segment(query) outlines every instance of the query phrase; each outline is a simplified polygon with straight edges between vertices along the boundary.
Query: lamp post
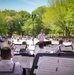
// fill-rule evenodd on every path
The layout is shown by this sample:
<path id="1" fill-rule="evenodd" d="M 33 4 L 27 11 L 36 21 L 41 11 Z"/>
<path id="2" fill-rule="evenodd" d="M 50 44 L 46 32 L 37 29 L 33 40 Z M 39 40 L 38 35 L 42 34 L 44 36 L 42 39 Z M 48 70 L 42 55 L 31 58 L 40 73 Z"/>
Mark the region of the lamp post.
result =
<path id="1" fill-rule="evenodd" d="M 34 44 L 34 21 L 36 17 L 36 14 L 32 14 L 32 18 L 33 26 L 33 46 Z"/>

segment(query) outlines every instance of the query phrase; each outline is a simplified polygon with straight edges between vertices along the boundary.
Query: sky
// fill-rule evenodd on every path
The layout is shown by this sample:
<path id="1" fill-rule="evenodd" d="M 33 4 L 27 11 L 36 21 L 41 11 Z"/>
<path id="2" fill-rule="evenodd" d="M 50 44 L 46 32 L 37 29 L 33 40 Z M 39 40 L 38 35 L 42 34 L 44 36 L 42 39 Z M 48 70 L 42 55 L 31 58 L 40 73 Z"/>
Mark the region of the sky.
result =
<path id="1" fill-rule="evenodd" d="M 48 0 L 0 0 L 0 10 L 5 10 L 5 9 L 19 11 L 24 10 L 29 12 L 30 13 L 34 10 L 41 6 L 47 6 L 48 5 L 47 1 L 48 3 Z"/>

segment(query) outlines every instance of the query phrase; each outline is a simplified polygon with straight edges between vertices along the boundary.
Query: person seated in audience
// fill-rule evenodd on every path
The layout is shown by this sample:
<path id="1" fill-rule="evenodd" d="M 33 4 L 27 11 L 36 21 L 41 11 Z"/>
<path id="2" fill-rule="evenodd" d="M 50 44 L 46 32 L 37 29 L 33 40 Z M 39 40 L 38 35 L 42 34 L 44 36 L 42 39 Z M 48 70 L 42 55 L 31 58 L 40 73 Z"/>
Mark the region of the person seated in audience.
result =
<path id="1" fill-rule="evenodd" d="M 12 58 L 11 49 L 8 47 L 3 47 L 1 50 L 1 55 L 0 68 L 0 75 L 22 75 L 23 71 L 23 70 L 19 63 L 18 62 L 14 62 L 10 59 Z"/>
<path id="2" fill-rule="evenodd" d="M 61 52 L 61 48 L 63 45 L 63 40 L 61 38 L 59 41 L 59 44 L 56 48 L 54 52 L 54 53 Z"/>
<path id="3" fill-rule="evenodd" d="M 35 54 L 34 52 L 35 56 L 37 53 L 45 53 L 46 52 L 44 46 L 43 42 L 40 42 L 38 47 L 35 49 Z"/>

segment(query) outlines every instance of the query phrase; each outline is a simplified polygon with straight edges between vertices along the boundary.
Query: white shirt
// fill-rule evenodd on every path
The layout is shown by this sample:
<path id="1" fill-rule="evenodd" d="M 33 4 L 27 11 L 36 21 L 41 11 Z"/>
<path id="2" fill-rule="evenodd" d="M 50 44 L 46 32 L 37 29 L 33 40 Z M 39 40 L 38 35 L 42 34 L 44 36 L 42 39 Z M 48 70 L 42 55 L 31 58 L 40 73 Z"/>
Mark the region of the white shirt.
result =
<path id="1" fill-rule="evenodd" d="M 59 44 L 55 49 L 54 53 L 56 53 L 61 51 L 61 46 L 62 48 L 63 44 Z"/>
<path id="2" fill-rule="evenodd" d="M 4 42 L 0 42 L 0 48 L 2 48 Z"/>
<path id="3" fill-rule="evenodd" d="M 74 41 L 72 44 L 73 50 L 74 48 Z"/>
<path id="4" fill-rule="evenodd" d="M 10 71 L 14 68 L 13 67 L 14 62 L 11 60 L 1 60 L 0 63 L 0 71 L 4 71 L 2 72 L 6 71 Z M 23 71 L 23 69 L 22 68 L 18 62 L 16 62 L 15 65 L 14 72 L 9 74 L 10 73 L 4 73 L 6 74 L 2 73 L 4 74 L 0 73 L 0 75 L 22 75 Z"/>
<path id="5" fill-rule="evenodd" d="M 35 54 L 34 52 L 35 56 L 37 53 L 46 53 L 46 49 L 44 48 L 39 48 L 38 45 L 35 49 Z"/>
<path id="6" fill-rule="evenodd" d="M 38 36 L 39 41 L 44 41 L 45 35 L 44 33 L 40 33 Z"/>

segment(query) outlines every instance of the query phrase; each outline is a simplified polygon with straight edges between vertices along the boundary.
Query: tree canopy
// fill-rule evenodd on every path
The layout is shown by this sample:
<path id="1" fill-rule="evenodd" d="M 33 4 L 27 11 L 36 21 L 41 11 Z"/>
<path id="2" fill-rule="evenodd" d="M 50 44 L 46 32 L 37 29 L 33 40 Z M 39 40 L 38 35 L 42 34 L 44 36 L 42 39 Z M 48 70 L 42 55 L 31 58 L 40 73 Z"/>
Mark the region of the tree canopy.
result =
<path id="1" fill-rule="evenodd" d="M 28 12 L 23 10 L 18 12 L 17 12 L 14 10 L 8 10 L 6 9 L 2 11 L 0 11 L 0 35 L 7 35 L 20 34 L 18 35 L 22 34 L 22 32 L 26 35 L 32 35 L 37 36 L 41 29 L 44 29 L 45 30 L 45 34 L 51 36 L 61 36 L 65 37 L 63 36 L 68 37 L 73 36 L 74 30 L 74 0 L 48 0 L 48 4 L 50 4 L 46 7 L 47 6 L 41 6 L 34 10 L 31 14 Z"/>

